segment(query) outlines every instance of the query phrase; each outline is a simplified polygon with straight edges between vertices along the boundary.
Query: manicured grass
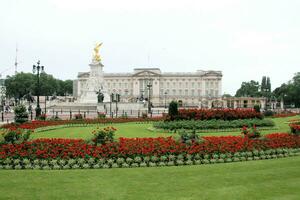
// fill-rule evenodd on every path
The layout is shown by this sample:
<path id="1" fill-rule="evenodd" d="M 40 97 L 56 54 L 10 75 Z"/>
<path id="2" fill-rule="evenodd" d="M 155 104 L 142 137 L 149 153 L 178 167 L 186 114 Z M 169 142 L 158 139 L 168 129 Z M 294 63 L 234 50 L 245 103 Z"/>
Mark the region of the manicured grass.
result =
<path id="1" fill-rule="evenodd" d="M 137 137 L 150 137 L 169 136 L 173 136 L 177 137 L 177 134 L 173 134 L 169 132 L 159 131 L 151 131 L 148 129 L 152 127 L 152 123 L 124 123 L 122 124 L 111 124 L 108 126 L 113 126 L 118 129 L 116 133 L 116 138 L 121 137 L 130 137 L 128 138 Z M 86 127 L 74 127 L 64 128 L 35 133 L 32 135 L 32 139 L 41 138 L 80 138 L 87 139 L 92 137 L 92 131 L 97 126 L 90 126 Z M 299 115 L 293 117 L 281 118 L 277 118 L 273 119 L 278 129 L 274 129 L 261 131 L 262 135 L 277 132 L 289 132 L 290 130 L 289 125 L 288 127 L 287 121 L 291 119 L 300 119 Z M 220 132 L 198 133 L 202 136 L 209 136 L 232 135 L 241 135 L 240 131 L 233 132 Z M 103 124 L 99 127 L 105 127 Z"/>
<path id="2" fill-rule="evenodd" d="M 121 123 L 119 124 L 99 125 L 99 127 L 103 127 L 112 126 L 116 128 L 117 128 L 116 134 L 116 138 L 122 137 L 126 137 L 130 138 L 135 137 L 156 137 L 163 136 L 161 137 L 170 136 L 170 134 L 161 132 L 154 132 L 147 129 L 152 127 L 152 123 Z M 94 125 L 96 126 L 78 127 L 71 127 L 52 130 L 39 132 L 32 134 L 32 139 L 41 138 L 79 138 L 88 139 L 92 137 L 92 131 L 98 126 Z"/>
<path id="3" fill-rule="evenodd" d="M 29 200 L 38 199 L 95 199 L 110 200 L 115 199 L 119 200 L 126 199 L 169 200 L 180 199 L 184 200 L 201 199 L 241 199 L 245 200 L 262 199 L 298 200 L 300 196 L 300 192 L 299 188 L 300 182 L 300 157 L 289 157 L 289 158 L 222 164 L 190 166 L 154 168 L 107 169 L 87 170 L 39 171 L 23 170 L 22 171 L 10 170 L 0 170 L 0 199 L 31 199 Z"/>
<path id="4" fill-rule="evenodd" d="M 290 129 L 287 122 L 292 119 L 300 119 L 300 117 L 299 115 L 297 116 L 282 118 L 269 118 L 272 119 L 274 121 L 275 125 L 275 129 L 273 129 L 261 131 L 261 134 L 264 135 L 272 133 L 277 133 L 290 132 Z M 229 135 L 240 135 L 241 133 L 241 131 L 237 131 L 233 132 L 214 132 L 204 133 L 200 133 L 200 135 L 205 136 L 203 135 L 210 136 Z"/>

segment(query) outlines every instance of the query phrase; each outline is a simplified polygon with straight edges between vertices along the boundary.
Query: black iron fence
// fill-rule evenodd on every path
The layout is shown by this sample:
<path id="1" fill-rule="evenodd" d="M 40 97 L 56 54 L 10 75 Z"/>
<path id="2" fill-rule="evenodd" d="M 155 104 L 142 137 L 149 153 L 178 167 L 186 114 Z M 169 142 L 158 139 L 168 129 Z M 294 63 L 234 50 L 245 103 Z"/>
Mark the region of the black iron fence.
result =
<path id="1" fill-rule="evenodd" d="M 102 112 L 100 112 L 96 110 L 79 110 L 81 109 L 76 110 L 56 109 L 48 109 L 46 113 L 46 118 L 49 119 L 53 118 L 53 119 L 57 118 L 66 120 L 69 119 L 74 119 L 77 117 L 87 118 L 108 117 L 115 118 L 126 117 L 130 118 L 151 117 L 149 118 L 156 117 L 160 117 L 164 115 L 164 114 L 168 112 L 167 109 L 152 109 L 151 113 L 146 110 L 110 110 L 112 111 L 107 110 Z M 0 122 L 3 123 L 9 123 L 14 122 L 14 113 L 12 112 L 1 112 L 1 118 Z M 33 112 L 29 112 L 29 120 L 34 120 L 36 115 L 34 110 Z"/>

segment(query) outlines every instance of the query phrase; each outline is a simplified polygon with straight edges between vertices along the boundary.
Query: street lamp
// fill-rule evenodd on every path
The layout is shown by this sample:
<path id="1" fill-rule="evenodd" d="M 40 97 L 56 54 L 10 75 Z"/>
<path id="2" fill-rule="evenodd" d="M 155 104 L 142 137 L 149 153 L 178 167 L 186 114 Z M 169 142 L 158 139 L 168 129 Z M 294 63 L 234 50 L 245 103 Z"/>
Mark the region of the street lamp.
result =
<path id="1" fill-rule="evenodd" d="M 39 98 L 40 94 L 40 71 L 43 72 L 44 70 L 44 66 L 40 66 L 40 60 L 39 62 L 38 60 L 37 65 L 33 65 L 33 73 L 37 72 L 37 106 L 35 110 L 36 110 L 36 118 L 38 118 L 41 114 L 40 102 Z"/>
<path id="2" fill-rule="evenodd" d="M 152 79 L 148 79 L 147 85 L 146 85 L 148 89 L 148 113 L 151 113 L 151 92 L 152 82 L 151 84 Z"/>
<path id="3" fill-rule="evenodd" d="M 166 97 L 168 93 L 166 92 L 164 92 L 165 104 L 165 108 L 167 108 L 166 99 Z"/>
<path id="4" fill-rule="evenodd" d="M 5 108 L 4 110 L 5 101 L 5 97 L 6 91 L 4 86 L 2 86 L 4 87 L 0 86 L 1 88 L 1 92 L 0 90 L 1 94 L 1 111 L 4 112 Z"/>

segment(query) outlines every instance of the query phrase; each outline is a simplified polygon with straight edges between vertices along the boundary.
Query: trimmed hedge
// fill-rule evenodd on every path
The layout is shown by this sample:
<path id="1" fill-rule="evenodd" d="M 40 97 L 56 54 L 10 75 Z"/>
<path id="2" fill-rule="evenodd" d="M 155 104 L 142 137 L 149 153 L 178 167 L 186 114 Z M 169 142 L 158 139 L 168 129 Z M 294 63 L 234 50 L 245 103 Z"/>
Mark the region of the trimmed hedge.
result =
<path id="1" fill-rule="evenodd" d="M 137 156 L 133 158 L 125 158 L 121 157 L 109 158 L 94 158 L 58 159 L 26 159 L 28 158 L 20 159 L 12 158 L 0 159 L 0 169 L 12 169 L 19 170 L 24 169 L 33 170 L 55 170 L 78 169 L 93 169 L 124 168 L 149 167 L 179 166 L 186 165 L 214 164 L 258 160 L 282 158 L 292 156 L 300 156 L 300 148 L 295 149 L 279 148 L 277 149 L 248 151 L 244 152 L 228 153 L 217 154 L 219 153 L 200 155 L 202 154 L 193 154 L 195 155 L 187 154 L 174 155 L 154 156 Z"/>
<path id="2" fill-rule="evenodd" d="M 153 127 L 160 129 L 173 130 L 182 129 L 195 130 L 216 129 L 241 128 L 244 126 L 251 127 L 254 125 L 258 127 L 272 127 L 275 125 L 273 121 L 269 119 L 244 119 L 228 121 L 222 120 L 218 120 L 214 119 L 212 120 L 186 120 L 172 121 L 158 122 L 154 123 Z"/>
<path id="3" fill-rule="evenodd" d="M 206 120 L 215 119 L 230 120 L 245 119 L 258 118 L 262 120 L 263 116 L 260 112 L 256 112 L 253 108 L 233 109 L 225 108 L 223 109 L 180 109 L 178 115 L 175 119 L 186 120 Z"/>

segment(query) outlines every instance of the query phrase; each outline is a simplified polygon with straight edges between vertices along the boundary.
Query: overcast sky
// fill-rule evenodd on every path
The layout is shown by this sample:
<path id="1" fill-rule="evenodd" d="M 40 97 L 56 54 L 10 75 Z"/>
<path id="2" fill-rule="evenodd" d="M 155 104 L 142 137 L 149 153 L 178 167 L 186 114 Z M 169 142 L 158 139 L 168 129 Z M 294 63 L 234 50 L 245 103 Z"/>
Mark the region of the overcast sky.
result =
<path id="1" fill-rule="evenodd" d="M 132 72 L 134 67 L 158 67 L 164 72 L 193 72 L 197 70 L 221 70 L 223 74 L 223 93 L 235 94 L 242 81 L 256 80 L 260 81 L 263 75 L 270 76 L 273 89 L 290 80 L 295 72 L 300 71 L 300 0 L 294 0 L 208 0 L 150 0 L 146 1 L 142 0 L 55 0 L 0 0 L 0 73 L 10 67 L 3 75 L 14 73 L 14 64 L 16 44 L 18 45 L 18 56 L 19 66 L 18 70 L 28 72 L 32 70 L 32 66 L 38 59 L 45 66 L 46 72 L 62 79 L 75 79 L 78 72 L 88 71 L 92 55 L 92 50 L 96 42 L 104 42 L 100 51 L 105 72 Z"/>

